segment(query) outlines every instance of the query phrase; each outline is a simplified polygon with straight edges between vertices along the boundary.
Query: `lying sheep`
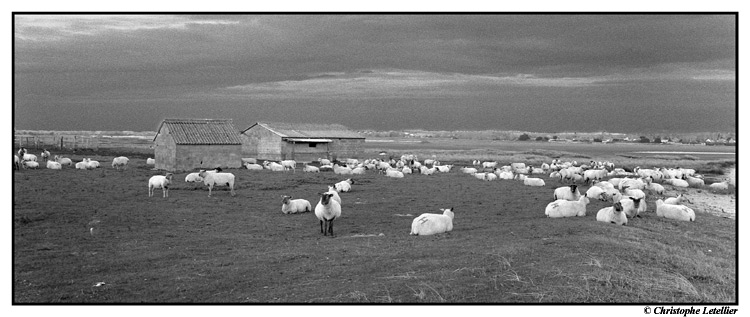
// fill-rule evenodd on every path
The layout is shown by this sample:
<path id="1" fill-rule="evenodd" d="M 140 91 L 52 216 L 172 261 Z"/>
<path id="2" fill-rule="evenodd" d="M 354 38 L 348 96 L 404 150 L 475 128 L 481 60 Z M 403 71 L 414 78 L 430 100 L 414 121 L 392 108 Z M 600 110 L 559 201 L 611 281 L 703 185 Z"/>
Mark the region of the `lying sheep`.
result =
<path id="1" fill-rule="evenodd" d="M 334 199 L 332 199 L 333 194 L 329 193 L 320 193 L 321 198 L 315 208 L 315 215 L 319 220 L 321 228 L 321 232 L 325 236 L 329 234 L 334 237 L 333 226 L 333 221 L 337 218 L 341 218 L 341 205 Z"/>
<path id="2" fill-rule="evenodd" d="M 589 202 L 588 198 L 585 194 L 577 201 L 557 200 L 553 202 L 549 203 L 545 209 L 545 216 L 552 218 L 570 217 L 579 216 L 586 216 L 586 206 Z"/>
<path id="3" fill-rule="evenodd" d="M 440 209 L 444 214 L 424 213 L 414 219 L 412 223 L 410 235 L 432 235 L 452 231 L 454 215 L 453 208 L 447 209 Z"/>
<path id="4" fill-rule="evenodd" d="M 320 172 L 320 169 L 317 167 L 306 164 L 308 163 L 303 163 L 303 171 L 306 172 L 311 172 L 316 173 Z"/>
<path id="5" fill-rule="evenodd" d="M 253 158 L 241 158 L 242 163 L 245 164 L 257 164 L 257 159 Z"/>
<path id="6" fill-rule="evenodd" d="M 185 182 L 203 182 L 203 178 L 199 175 L 201 173 L 199 172 L 195 172 L 193 173 L 189 173 L 185 178 Z"/>
<path id="7" fill-rule="evenodd" d="M 554 200 L 558 200 L 561 199 L 571 201 L 575 201 L 579 200 L 581 195 L 577 188 L 577 185 L 568 185 L 570 186 L 565 186 L 555 189 L 553 196 Z M 594 196 L 588 196 L 591 197 L 596 197 Z"/>
<path id="8" fill-rule="evenodd" d="M 124 156 L 120 156 L 113 159 L 112 163 L 112 167 L 117 169 L 118 170 L 119 170 L 121 166 L 124 170 L 125 169 L 127 165 L 129 160 L 128 158 Z"/>
<path id="9" fill-rule="evenodd" d="M 263 165 L 264 165 L 266 169 L 268 169 L 272 171 L 285 171 L 285 170 L 284 166 L 278 163 L 274 162 L 272 162 L 264 161 Z"/>
<path id="10" fill-rule="evenodd" d="M 438 165 L 434 165 L 434 168 L 437 168 L 438 171 L 444 173 L 450 172 L 451 168 L 452 170 L 453 165 L 441 165 L 443 166 Z"/>
<path id="11" fill-rule="evenodd" d="M 352 170 L 348 167 L 344 166 L 343 167 L 338 165 L 339 164 L 334 164 L 333 167 L 334 174 L 343 175 L 348 175 L 352 174 Z"/>
<path id="12" fill-rule="evenodd" d="M 624 208 L 620 202 L 616 202 L 613 206 L 604 208 L 599 210 L 595 219 L 602 222 L 613 223 L 617 225 L 626 225 L 628 221 L 626 214 L 622 212 Z"/>
<path id="13" fill-rule="evenodd" d="M 468 174 L 473 174 L 477 173 L 478 170 L 476 168 L 470 167 L 463 167 L 462 169 L 461 167 L 461 172 Z"/>
<path id="14" fill-rule="evenodd" d="M 149 197 L 153 197 L 154 189 L 158 188 L 162 188 L 163 192 L 163 198 L 168 197 L 169 185 L 171 184 L 173 173 L 166 173 L 166 175 L 158 175 L 152 176 L 149 180 L 148 189 L 149 187 Z"/>
<path id="15" fill-rule="evenodd" d="M 674 205 L 663 203 L 665 202 L 660 199 L 656 201 L 656 215 L 659 217 L 663 217 L 671 219 L 686 221 L 694 221 L 696 217 L 694 211 L 690 208 L 686 206 L 682 205 Z"/>
<path id="16" fill-rule="evenodd" d="M 535 178 L 527 177 L 523 180 L 524 184 L 524 185 L 531 186 L 545 186 L 544 180 L 540 178 Z"/>
<path id="17" fill-rule="evenodd" d="M 700 188 L 705 186 L 705 184 L 704 180 L 696 177 L 689 176 L 685 176 L 685 179 L 688 183 L 690 187 L 695 187 Z"/>
<path id="18" fill-rule="evenodd" d="M 231 173 L 223 173 L 215 172 L 217 173 L 212 173 L 205 171 L 199 172 L 199 176 L 203 178 L 204 185 L 207 185 L 209 188 L 209 192 L 208 196 L 211 197 L 212 189 L 215 186 L 230 186 L 231 196 L 235 196 L 234 186 L 235 180 L 235 176 Z"/>
<path id="19" fill-rule="evenodd" d="M 404 173 L 400 171 L 392 169 L 390 169 L 385 171 L 386 175 L 386 176 L 394 178 L 402 178 L 404 177 Z M 407 168 L 409 167 L 405 167 L 405 169 Z"/>
<path id="20" fill-rule="evenodd" d="M 474 173 L 473 176 L 478 179 L 483 180 L 485 180 L 486 174 L 487 173 Z"/>
<path id="21" fill-rule="evenodd" d="M 71 159 L 69 158 L 65 158 L 56 155 L 54 159 L 55 161 L 60 163 L 62 165 L 66 165 L 73 166 L 73 163 Z"/>
<path id="22" fill-rule="evenodd" d="M 664 204 L 678 205 L 682 204 L 683 199 L 686 201 L 690 202 L 683 194 L 679 194 L 675 197 L 671 197 L 664 199 Z"/>
<path id="23" fill-rule="evenodd" d="M 493 181 L 497 179 L 499 177 L 496 174 L 492 173 L 486 173 L 485 178 L 486 181 Z"/>
<path id="24" fill-rule="evenodd" d="M 62 164 L 59 163 L 51 160 L 48 160 L 47 163 L 47 167 L 48 169 L 52 169 L 61 170 L 62 168 Z"/>
<path id="25" fill-rule="evenodd" d="M 91 169 L 97 168 L 101 165 L 100 164 L 98 161 L 92 160 L 89 158 L 85 158 L 84 160 L 89 166 L 89 168 L 93 168 Z"/>
<path id="26" fill-rule="evenodd" d="M 146 163 L 148 165 L 155 165 L 155 159 L 151 158 L 147 158 Z"/>
<path id="27" fill-rule="evenodd" d="M 253 163 L 245 163 L 245 165 L 246 169 L 251 170 L 263 170 L 263 166 L 259 165 L 261 164 Z"/>
<path id="28" fill-rule="evenodd" d="M 728 181 L 722 181 L 724 182 L 719 182 L 710 184 L 709 187 L 713 190 L 726 190 L 730 187 L 727 185 L 729 185 Z"/>
<path id="29" fill-rule="evenodd" d="M 88 163 L 88 162 L 84 160 L 85 161 L 78 162 L 75 164 L 75 168 L 78 169 L 84 170 L 91 169 L 91 167 Z"/>
<path id="30" fill-rule="evenodd" d="M 649 190 L 653 193 L 655 193 L 659 195 L 663 195 L 665 190 L 665 188 L 660 184 L 656 183 L 652 183 L 648 185 L 647 188 Z"/>
<path id="31" fill-rule="evenodd" d="M 307 200 L 303 199 L 291 199 L 291 196 L 284 195 L 282 198 L 282 207 L 281 211 L 285 214 L 290 214 L 308 212 L 312 211 L 311 203 Z"/>
<path id="32" fill-rule="evenodd" d="M 401 173 L 406 174 L 412 174 L 412 170 L 408 166 L 404 166 L 401 171 Z"/>
<path id="33" fill-rule="evenodd" d="M 603 188 L 598 186 L 591 186 L 585 193 L 587 197 L 604 201 L 609 197 L 606 195 L 607 191 Z M 570 186 L 574 186 L 576 185 L 572 185 Z M 566 187 L 562 187 L 560 188 L 564 188 Z"/>
<path id="34" fill-rule="evenodd" d="M 669 184 L 675 187 L 685 188 L 689 187 L 689 183 L 687 181 L 680 179 L 665 179 L 664 182 L 665 183 Z"/>
<path id="35" fill-rule="evenodd" d="M 339 192 L 348 192 L 351 190 L 351 186 L 354 182 L 351 178 L 334 184 L 334 188 Z"/>
<path id="36" fill-rule="evenodd" d="M 514 179 L 515 175 L 510 171 L 501 171 L 498 173 L 496 173 L 499 179 L 510 180 Z"/>
<path id="37" fill-rule="evenodd" d="M 635 218 L 636 216 L 640 217 L 639 214 L 646 211 L 647 205 L 645 198 L 640 198 L 629 196 L 623 196 L 618 197 L 621 199 L 614 201 L 619 201 L 623 206 L 625 215 L 630 218 Z"/>
<path id="38" fill-rule="evenodd" d="M 23 161 L 22 159 L 22 165 L 26 168 L 28 168 L 37 169 L 39 166 L 38 162 L 34 161 Z"/>

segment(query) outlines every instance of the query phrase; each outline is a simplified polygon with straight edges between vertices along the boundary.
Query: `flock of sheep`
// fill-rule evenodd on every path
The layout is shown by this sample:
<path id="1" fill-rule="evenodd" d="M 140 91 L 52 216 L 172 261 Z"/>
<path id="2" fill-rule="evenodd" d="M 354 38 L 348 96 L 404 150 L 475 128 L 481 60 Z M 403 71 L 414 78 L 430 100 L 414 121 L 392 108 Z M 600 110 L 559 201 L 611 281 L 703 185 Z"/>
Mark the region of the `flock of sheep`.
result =
<path id="1" fill-rule="evenodd" d="M 508 180 L 520 181 L 526 186 L 546 187 L 544 179 L 534 176 L 545 175 L 567 185 L 555 189 L 552 193 L 553 201 L 545 207 L 545 216 L 553 218 L 585 216 L 591 198 L 611 202 L 612 206 L 598 210 L 596 221 L 626 225 L 628 221 L 647 210 L 646 195 L 663 195 L 665 191 L 664 185 L 679 188 L 705 186 L 704 178 L 691 169 L 673 168 L 642 169 L 637 167 L 631 172 L 615 167 L 613 163 L 592 161 L 586 164 L 556 160 L 533 167 L 520 162 L 498 167 L 499 162 L 474 160 L 472 166 L 460 167 L 460 172 L 485 181 Z M 328 191 L 319 193 L 319 200 L 313 210 L 311 202 L 304 199 L 294 199 L 287 195 L 282 196 L 282 214 L 292 214 L 313 211 L 319 220 L 321 234 L 334 236 L 333 221 L 341 216 L 342 203 L 339 193 L 349 192 L 355 182 L 349 175 L 356 175 L 374 171 L 387 177 L 404 178 L 406 174 L 432 175 L 436 173 L 449 173 L 454 165 L 441 165 L 439 161 L 432 159 L 420 161 L 413 155 L 404 155 L 397 159 L 368 159 L 361 162 L 355 158 L 335 163 L 327 159 L 319 159 L 319 167 L 302 163 L 302 172 L 315 173 L 331 171 L 336 175 L 342 175 L 350 177 L 328 187 Z M 441 209 L 442 214 L 425 213 L 413 219 L 410 235 L 429 235 L 447 232 L 453 229 L 454 208 Z M 210 197 L 214 186 L 228 186 L 234 197 L 235 175 L 217 168 L 188 174 L 184 182 L 201 182 L 208 187 Z M 656 216 L 685 221 L 695 221 L 695 211 L 680 203 L 684 198 L 681 194 L 676 197 L 656 200 Z M 249 170 L 296 171 L 298 164 L 293 159 L 274 162 L 265 161 L 260 164 L 254 159 L 243 158 L 243 165 Z M 168 197 L 170 185 L 173 181 L 173 173 L 154 175 L 148 180 L 148 194 L 151 198 L 156 189 L 162 189 L 163 197 Z M 37 157 L 22 148 L 14 158 L 14 168 L 39 168 Z M 61 169 L 63 165 L 74 166 L 72 160 L 57 155 L 51 160 L 49 151 L 44 150 L 41 155 L 49 169 Z M 74 165 L 76 169 L 93 169 L 99 167 L 99 162 L 85 158 Z M 112 167 L 118 170 L 126 168 L 129 160 L 126 156 L 113 158 Z M 708 185 L 713 189 L 727 189 L 729 184 L 725 181 Z M 592 184 L 582 196 L 576 184 Z M 146 164 L 153 165 L 155 160 L 149 158 Z"/>

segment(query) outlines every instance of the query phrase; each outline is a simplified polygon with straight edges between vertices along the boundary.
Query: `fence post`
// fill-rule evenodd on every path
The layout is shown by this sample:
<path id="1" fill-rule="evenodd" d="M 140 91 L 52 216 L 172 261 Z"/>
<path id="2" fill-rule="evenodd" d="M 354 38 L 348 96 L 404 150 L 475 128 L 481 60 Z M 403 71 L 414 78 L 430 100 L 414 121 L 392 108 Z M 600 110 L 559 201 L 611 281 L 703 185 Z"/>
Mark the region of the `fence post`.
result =
<path id="1" fill-rule="evenodd" d="M 63 142 L 64 137 L 62 136 L 60 136 L 60 148 L 58 148 L 62 151 L 64 147 Z"/>

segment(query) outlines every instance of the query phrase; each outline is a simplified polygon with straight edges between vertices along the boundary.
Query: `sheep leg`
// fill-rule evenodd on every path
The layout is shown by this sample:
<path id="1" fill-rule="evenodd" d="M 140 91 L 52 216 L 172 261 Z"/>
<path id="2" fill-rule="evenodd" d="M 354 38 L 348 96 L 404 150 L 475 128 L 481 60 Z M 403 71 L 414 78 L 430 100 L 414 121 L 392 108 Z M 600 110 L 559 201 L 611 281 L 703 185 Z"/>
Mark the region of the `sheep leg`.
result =
<path id="1" fill-rule="evenodd" d="M 323 228 L 323 220 L 318 221 L 320 222 L 320 230 L 322 234 L 323 232 L 325 237 L 326 234 Z"/>

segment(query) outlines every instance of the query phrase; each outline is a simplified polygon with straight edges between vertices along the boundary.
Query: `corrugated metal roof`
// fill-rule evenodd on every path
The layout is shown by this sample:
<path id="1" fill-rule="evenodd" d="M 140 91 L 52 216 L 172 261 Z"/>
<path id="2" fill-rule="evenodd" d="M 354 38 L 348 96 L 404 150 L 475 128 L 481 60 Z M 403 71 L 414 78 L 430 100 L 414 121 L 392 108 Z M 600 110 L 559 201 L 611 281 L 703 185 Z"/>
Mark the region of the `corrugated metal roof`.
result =
<path id="1" fill-rule="evenodd" d="M 350 130 L 345 126 L 337 124 L 321 124 L 299 123 L 260 122 L 259 122 L 242 131 L 243 133 L 253 127 L 259 125 L 280 136 L 283 138 L 359 138 L 364 139 L 364 137 L 358 133 Z"/>
<path id="2" fill-rule="evenodd" d="M 167 125 L 169 133 L 177 144 L 204 145 L 241 145 L 242 143 L 239 135 L 239 131 L 233 126 L 231 119 L 165 119 L 160 126 L 158 130 L 157 135 L 161 132 L 163 126 Z"/>
<path id="3" fill-rule="evenodd" d="M 287 141 L 299 142 L 306 143 L 329 143 L 334 142 L 330 139 L 326 139 L 318 138 L 314 139 L 294 138 L 286 138 Z"/>

